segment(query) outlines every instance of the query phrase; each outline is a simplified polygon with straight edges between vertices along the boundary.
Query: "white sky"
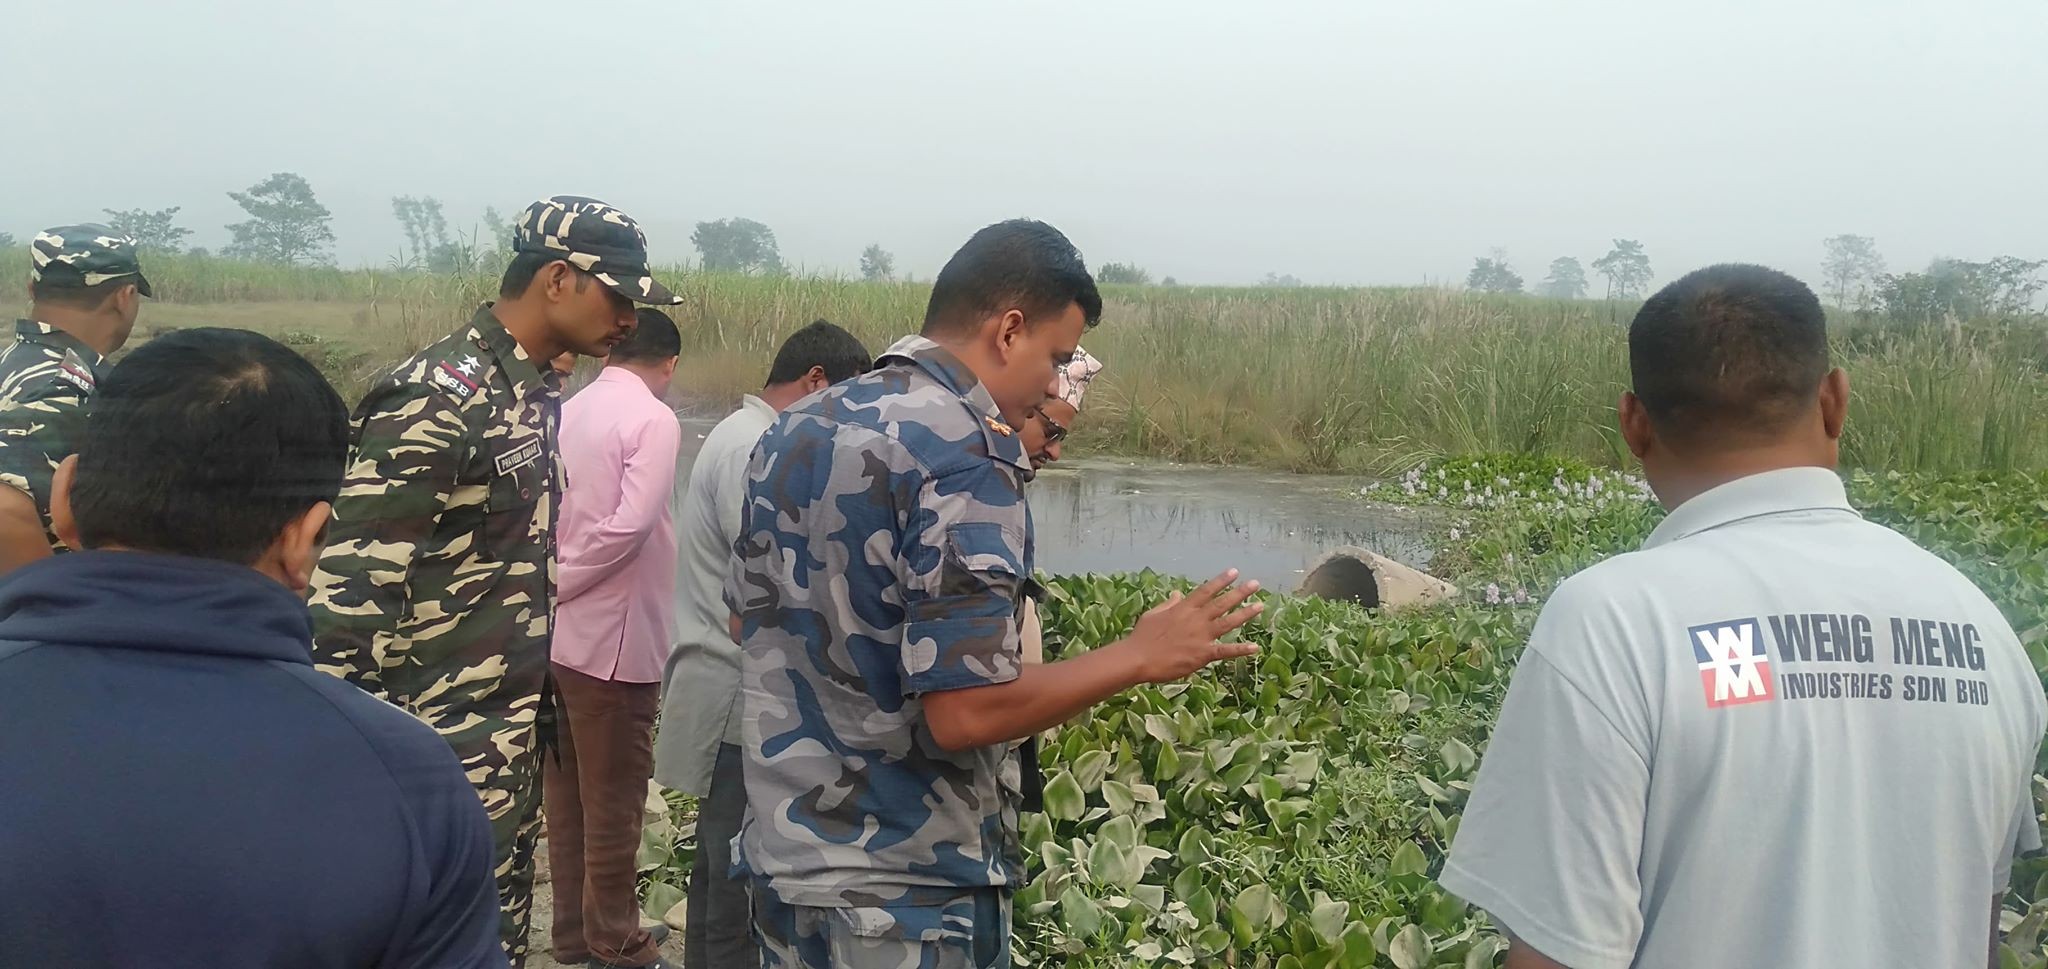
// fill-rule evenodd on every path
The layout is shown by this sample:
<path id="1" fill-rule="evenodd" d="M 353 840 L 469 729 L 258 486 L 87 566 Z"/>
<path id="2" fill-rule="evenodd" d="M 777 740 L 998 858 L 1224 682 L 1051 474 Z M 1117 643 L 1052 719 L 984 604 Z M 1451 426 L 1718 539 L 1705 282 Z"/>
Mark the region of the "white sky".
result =
<path id="1" fill-rule="evenodd" d="M 594 194 L 642 219 L 659 262 L 693 257 L 687 238 L 695 221 L 744 215 L 772 226 L 789 263 L 852 273 L 862 246 L 878 240 L 923 279 L 977 226 L 1023 214 L 1063 227 L 1092 262 L 1130 261 L 1189 283 L 1250 283 L 1272 270 L 1323 283 L 1461 282 L 1474 257 L 1501 246 L 1532 284 L 1555 255 L 1597 258 L 1617 235 L 1643 240 L 1660 282 L 1710 261 L 1761 261 L 1816 279 L 1823 236 L 1872 234 L 1894 269 L 1922 267 L 1934 255 L 2048 257 L 2048 2 L 2034 0 L 1799 0 L 1669 3 L 1660 0 L 1144 2 L 542 2 L 105 0 L 89 5 L 19 3 L 0 28 L 0 227 L 24 238 L 40 226 L 99 218 L 101 209 L 179 205 L 195 244 L 218 248 L 239 211 L 225 195 L 279 170 L 303 173 L 332 211 L 342 265 L 381 264 L 403 244 L 390 196 L 437 195 L 458 227 L 549 193 Z"/>

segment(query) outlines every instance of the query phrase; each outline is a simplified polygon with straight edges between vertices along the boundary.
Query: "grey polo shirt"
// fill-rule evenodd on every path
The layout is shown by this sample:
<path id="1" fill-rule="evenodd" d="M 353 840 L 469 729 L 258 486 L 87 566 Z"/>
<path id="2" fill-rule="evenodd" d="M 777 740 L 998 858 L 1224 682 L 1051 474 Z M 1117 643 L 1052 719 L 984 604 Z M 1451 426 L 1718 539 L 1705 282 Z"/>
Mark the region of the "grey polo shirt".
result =
<path id="1" fill-rule="evenodd" d="M 777 419 L 777 411 L 756 395 L 746 395 L 740 409 L 717 424 L 706 437 L 686 478 L 679 478 L 679 487 L 686 489 L 677 514 L 677 634 L 665 673 L 660 728 L 655 742 L 655 779 L 666 787 L 699 796 L 708 796 L 719 745 L 739 742 L 740 648 L 732 642 L 723 593 L 746 499 L 746 474 L 754 446 Z"/>
<path id="2" fill-rule="evenodd" d="M 1641 967 L 1941 967 L 1985 965 L 1993 894 L 2006 886 L 2014 851 L 2040 847 L 2030 780 L 2045 721 L 2042 686 L 2014 632 L 1990 601 L 1950 565 L 1850 510 L 1838 476 L 1808 467 L 1755 475 L 1709 491 L 1676 509 L 1641 549 L 1570 578 L 1547 603 L 1516 672 L 1440 883 L 1484 910 L 1526 944 L 1573 969 Z"/>

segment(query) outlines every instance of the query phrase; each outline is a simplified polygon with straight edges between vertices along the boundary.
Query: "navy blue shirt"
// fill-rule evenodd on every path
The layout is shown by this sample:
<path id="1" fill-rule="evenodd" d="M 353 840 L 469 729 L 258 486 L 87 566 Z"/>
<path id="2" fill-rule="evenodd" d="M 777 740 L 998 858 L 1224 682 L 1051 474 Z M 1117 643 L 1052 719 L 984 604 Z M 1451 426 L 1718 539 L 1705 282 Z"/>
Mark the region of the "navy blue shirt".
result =
<path id="1" fill-rule="evenodd" d="M 0 581 L 0 965 L 88 967 L 504 967 L 490 837 L 485 814 L 447 743 L 416 719 L 311 666 L 308 609 L 282 585 L 249 568 L 220 562 L 146 553 L 98 551 L 43 560 Z"/>

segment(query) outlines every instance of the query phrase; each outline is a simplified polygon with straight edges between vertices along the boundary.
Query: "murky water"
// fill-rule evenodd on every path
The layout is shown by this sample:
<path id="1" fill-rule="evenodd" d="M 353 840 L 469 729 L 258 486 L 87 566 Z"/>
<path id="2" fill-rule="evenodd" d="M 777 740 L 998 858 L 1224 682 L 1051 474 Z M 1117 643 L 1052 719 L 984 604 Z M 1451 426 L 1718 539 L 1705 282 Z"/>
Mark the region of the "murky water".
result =
<path id="1" fill-rule="evenodd" d="M 1274 589 L 1294 589 L 1304 569 L 1323 553 L 1344 545 L 1362 546 L 1414 566 L 1425 567 L 1430 555 L 1428 522 L 1413 510 L 1368 504 L 1356 497 L 1359 481 L 1242 470 L 1086 460 L 1064 463 L 1042 473 L 1028 491 L 1036 525 L 1039 567 L 1054 573 L 1130 571 L 1145 569 L 1203 579 L 1232 567 Z"/>
<path id="2" fill-rule="evenodd" d="M 1428 521 L 1416 510 L 1371 504 L 1356 497 L 1360 480 L 1231 469 L 1082 459 L 1062 463 L 1040 474 L 1028 490 L 1036 525 L 1038 567 L 1056 574 L 1150 570 L 1204 580 L 1231 567 L 1275 590 L 1293 590 L 1308 565 L 1329 550 L 1346 545 L 1362 546 L 1421 569 L 1430 557 Z M 684 449 L 692 452 L 715 421 L 685 418 Z"/>

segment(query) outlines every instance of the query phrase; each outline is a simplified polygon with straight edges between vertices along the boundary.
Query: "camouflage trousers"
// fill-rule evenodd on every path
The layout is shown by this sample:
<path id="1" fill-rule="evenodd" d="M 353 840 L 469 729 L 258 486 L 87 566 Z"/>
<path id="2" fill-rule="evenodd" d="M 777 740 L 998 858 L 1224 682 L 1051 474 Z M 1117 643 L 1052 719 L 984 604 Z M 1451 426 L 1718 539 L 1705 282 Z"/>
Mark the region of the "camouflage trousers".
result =
<path id="1" fill-rule="evenodd" d="M 433 716 L 414 710 L 450 743 L 484 806 L 493 832 L 495 871 L 501 906 L 501 937 L 512 969 L 522 969 L 526 961 L 541 820 L 542 789 L 536 716 L 538 696 L 515 697 L 497 709 L 466 704 L 460 715 Z"/>
<path id="2" fill-rule="evenodd" d="M 904 905 L 820 907 L 788 905 L 757 880 L 752 883 L 755 934 L 762 948 L 762 969 L 1010 969 L 1010 894 L 1007 889 L 987 888 L 972 891 L 942 905 Z"/>

